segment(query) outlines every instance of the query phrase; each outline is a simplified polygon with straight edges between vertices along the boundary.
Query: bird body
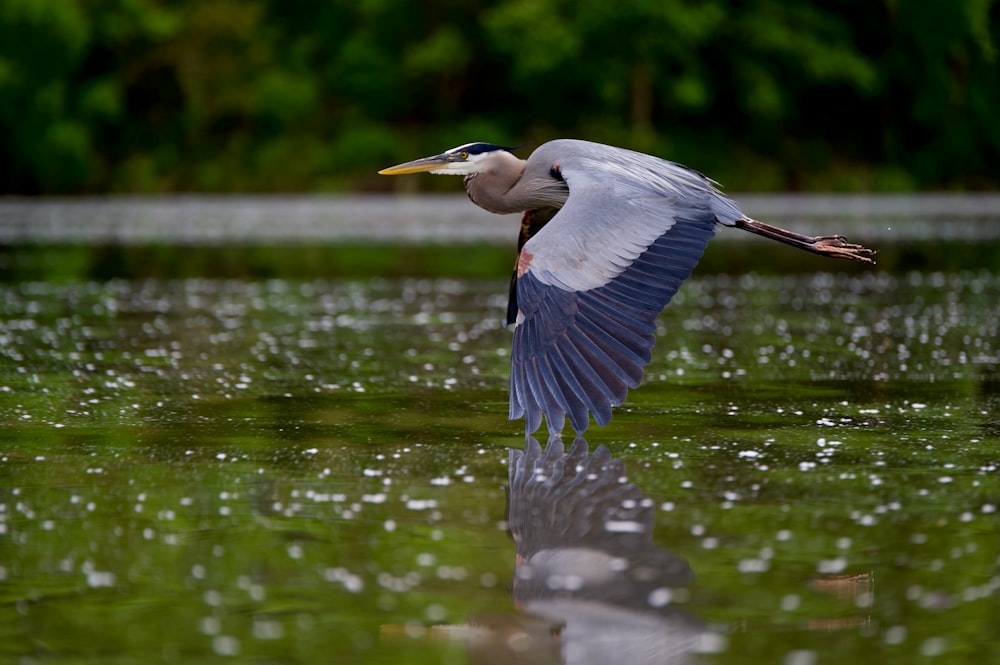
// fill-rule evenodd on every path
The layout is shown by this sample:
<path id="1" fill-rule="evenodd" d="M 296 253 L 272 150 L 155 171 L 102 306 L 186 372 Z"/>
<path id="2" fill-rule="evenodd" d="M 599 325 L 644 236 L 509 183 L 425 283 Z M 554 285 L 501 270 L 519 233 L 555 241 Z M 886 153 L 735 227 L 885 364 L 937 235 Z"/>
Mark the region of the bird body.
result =
<path id="1" fill-rule="evenodd" d="M 464 175 L 467 193 L 474 203 L 494 213 L 523 213 L 507 319 L 515 325 L 511 366 L 510 418 L 525 417 L 527 435 L 537 430 L 544 414 L 551 436 L 562 431 L 567 415 L 575 432 L 586 431 L 591 415 L 602 426 L 611 420 L 612 407 L 623 403 L 629 389 L 639 386 L 654 343 L 655 319 L 696 265 L 718 225 L 744 229 L 818 254 L 871 262 L 872 251 L 836 236 L 808 237 L 751 219 L 707 177 L 677 163 L 626 149 L 574 139 L 557 139 L 541 145 L 524 161 L 505 148 L 488 143 L 473 143 L 380 171 L 388 175 L 421 172 Z"/>

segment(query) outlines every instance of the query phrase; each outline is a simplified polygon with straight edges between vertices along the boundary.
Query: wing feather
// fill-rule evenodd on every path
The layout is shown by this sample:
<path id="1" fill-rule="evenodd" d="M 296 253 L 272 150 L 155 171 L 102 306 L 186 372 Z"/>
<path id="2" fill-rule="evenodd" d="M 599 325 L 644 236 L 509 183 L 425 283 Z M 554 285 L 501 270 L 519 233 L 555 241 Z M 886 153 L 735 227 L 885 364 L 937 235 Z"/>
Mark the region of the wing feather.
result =
<path id="1" fill-rule="evenodd" d="M 581 388 L 565 365 L 560 366 L 561 362 L 561 356 L 556 349 L 541 360 L 539 364 L 543 371 L 543 377 L 552 395 L 569 418 L 574 429 L 581 425 L 585 426 L 589 417 L 589 410 L 578 392 Z"/>
<path id="2" fill-rule="evenodd" d="M 582 417 L 578 415 L 576 419 L 571 419 L 571 424 L 575 430 L 586 426 L 586 420 L 589 412 L 593 414 L 596 421 L 601 424 L 605 424 L 611 420 L 611 405 L 606 401 L 595 400 L 595 395 L 616 393 L 615 389 L 607 385 L 595 371 L 582 358 L 573 345 L 569 344 L 555 349 L 566 369 L 568 379 L 576 385 L 571 386 L 584 408 Z M 619 382 L 624 389 L 624 384 Z"/>
<path id="3" fill-rule="evenodd" d="M 516 278 L 517 325 L 514 332 L 511 380 L 511 418 L 525 415 L 527 433 L 535 432 L 544 417 L 552 434 L 561 431 L 567 414 L 575 431 L 586 431 L 591 414 L 600 425 L 611 421 L 612 407 L 623 403 L 629 389 L 639 386 L 654 343 L 655 320 L 700 259 L 717 223 L 730 224 L 743 213 L 705 178 L 678 165 L 641 154 L 589 143 L 563 140 L 542 145 L 527 162 L 525 177 L 543 169 L 546 175 L 556 164 L 571 193 L 563 208 L 524 242 L 522 248 L 525 268 Z"/>
<path id="4" fill-rule="evenodd" d="M 527 378 L 527 389 L 531 391 L 533 400 L 537 403 L 540 410 L 539 414 L 530 414 L 531 422 L 537 422 L 540 427 L 542 413 L 544 413 L 549 429 L 555 431 L 561 431 L 565 418 L 565 411 L 559 404 L 550 391 L 542 376 L 542 370 L 539 366 L 539 360 L 536 356 L 526 361 L 525 374 Z"/>
<path id="5" fill-rule="evenodd" d="M 612 402 L 616 405 L 624 401 L 627 394 L 627 390 L 633 383 L 628 375 L 628 368 L 633 365 L 612 349 L 605 349 L 603 340 L 592 337 L 593 333 L 582 326 L 577 329 L 577 334 L 573 336 L 571 344 L 562 345 L 559 347 L 575 351 L 600 379 L 600 383 L 606 387 L 606 394 L 618 397 L 618 402 Z M 602 336 L 607 337 L 602 333 L 598 333 Z"/>

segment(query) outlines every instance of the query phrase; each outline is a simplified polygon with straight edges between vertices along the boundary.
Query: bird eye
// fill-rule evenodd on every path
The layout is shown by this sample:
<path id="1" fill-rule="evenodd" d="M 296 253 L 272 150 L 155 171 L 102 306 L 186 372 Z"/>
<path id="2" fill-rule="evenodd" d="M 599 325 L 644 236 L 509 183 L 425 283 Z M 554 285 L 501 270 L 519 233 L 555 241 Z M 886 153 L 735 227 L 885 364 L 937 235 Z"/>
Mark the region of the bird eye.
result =
<path id="1" fill-rule="evenodd" d="M 469 154 L 470 153 L 462 151 L 464 152 L 459 153 L 459 157 L 463 160 L 467 160 L 469 156 Z"/>

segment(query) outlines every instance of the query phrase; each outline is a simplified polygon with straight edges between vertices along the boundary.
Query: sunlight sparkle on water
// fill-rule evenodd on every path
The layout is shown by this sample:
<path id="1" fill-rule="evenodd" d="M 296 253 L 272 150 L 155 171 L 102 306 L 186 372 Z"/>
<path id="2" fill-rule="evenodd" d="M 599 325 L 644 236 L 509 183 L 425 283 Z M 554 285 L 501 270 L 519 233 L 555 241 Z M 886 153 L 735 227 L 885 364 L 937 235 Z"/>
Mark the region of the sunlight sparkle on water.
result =
<path id="1" fill-rule="evenodd" d="M 55 627 L 68 616 L 96 640 L 116 642 L 108 624 L 87 619 L 111 608 L 131 625 L 203 656 L 266 658 L 261 642 L 288 657 L 312 645 L 327 655 L 346 648 L 354 659 L 398 662 L 407 649 L 440 647 L 376 639 L 383 626 L 426 637 L 428 622 L 459 622 L 472 612 L 513 613 L 511 587 L 517 554 L 504 519 L 507 447 L 523 447 L 521 424 L 506 422 L 510 332 L 499 327 L 507 289 L 504 280 L 178 279 L 5 283 L 0 330 L 0 413 L 7 425 L 0 466 L 11 481 L 0 494 L 0 538 L 10 555 L 0 566 L 0 577 L 12 589 L 4 624 L 34 621 L 55 662 L 72 651 Z M 655 542 L 689 561 L 698 583 L 684 604 L 668 587 L 647 590 L 643 603 L 681 609 L 727 633 L 710 652 L 722 662 L 756 662 L 748 648 L 772 634 L 797 641 L 770 654 L 796 665 L 824 662 L 830 637 L 861 655 L 888 645 L 903 659 L 950 658 L 976 647 L 960 636 L 983 630 L 1000 590 L 996 569 L 998 332 L 1000 280 L 992 271 L 885 273 L 694 276 L 656 324 L 660 330 L 647 377 L 608 427 L 587 433 L 621 459 L 649 502 L 630 501 L 623 510 L 651 509 Z M 645 523 L 628 514 L 599 521 L 625 538 L 646 532 Z M 39 648 L 14 635 L 11 643 L 31 654 Z"/>

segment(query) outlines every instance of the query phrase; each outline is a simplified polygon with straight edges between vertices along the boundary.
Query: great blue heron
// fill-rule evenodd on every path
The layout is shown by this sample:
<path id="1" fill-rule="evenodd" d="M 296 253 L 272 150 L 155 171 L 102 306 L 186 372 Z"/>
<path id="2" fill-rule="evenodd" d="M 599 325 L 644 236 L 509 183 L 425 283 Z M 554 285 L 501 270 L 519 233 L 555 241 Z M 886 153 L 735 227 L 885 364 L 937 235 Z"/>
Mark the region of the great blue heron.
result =
<path id="1" fill-rule="evenodd" d="M 601 426 L 609 423 L 613 411 L 640 382 L 654 343 L 655 319 L 694 268 L 718 224 L 745 230 L 821 255 L 873 263 L 873 250 L 847 242 L 843 236 L 806 236 L 751 219 L 707 177 L 682 165 L 630 150 L 580 140 L 562 139 L 541 144 L 526 161 L 515 156 L 511 149 L 487 143 L 468 143 L 437 155 L 400 164 L 378 172 L 387 176 L 423 172 L 463 176 L 470 200 L 494 214 L 523 213 L 506 321 L 515 324 L 511 362 L 510 419 L 524 416 L 528 435 L 539 428 L 544 413 L 551 436 L 562 431 L 567 414 L 576 433 L 587 430 L 590 413 Z"/>

